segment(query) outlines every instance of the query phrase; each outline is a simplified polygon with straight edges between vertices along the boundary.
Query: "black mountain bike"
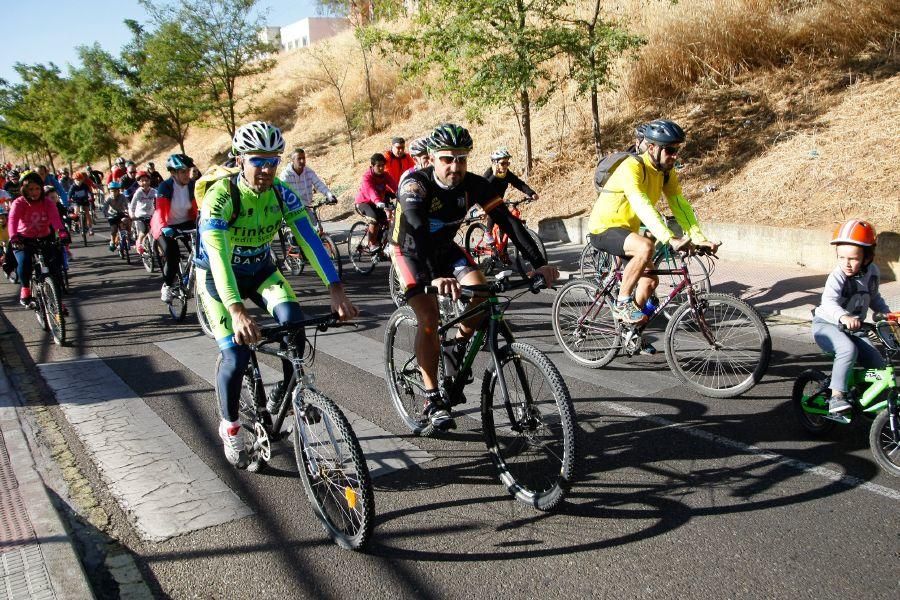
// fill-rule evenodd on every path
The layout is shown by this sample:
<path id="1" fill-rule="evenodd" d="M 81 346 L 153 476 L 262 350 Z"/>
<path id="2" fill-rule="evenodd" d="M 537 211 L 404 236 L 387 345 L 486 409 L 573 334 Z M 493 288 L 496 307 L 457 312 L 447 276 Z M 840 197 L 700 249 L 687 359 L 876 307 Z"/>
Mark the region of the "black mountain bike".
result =
<path id="1" fill-rule="evenodd" d="M 308 371 L 315 356 L 315 336 L 309 346 L 311 351 L 305 355 L 302 339 L 305 327 L 323 331 L 340 325 L 337 313 L 285 325 L 268 325 L 261 327 L 263 341 L 251 347 L 251 359 L 245 374 L 240 400 L 240 423 L 248 437 L 249 471 L 257 472 L 271 459 L 271 443 L 289 435 L 281 431 L 287 417 L 292 419 L 291 434 L 298 471 L 309 500 L 329 536 L 342 548 L 356 550 L 365 547 L 374 526 L 374 493 L 367 465 L 357 438 L 349 422 L 335 403 L 314 387 L 312 373 Z M 256 352 L 290 360 L 295 371 L 285 387 L 278 413 L 270 416 L 266 409 L 266 398 Z M 271 348 L 284 341 L 286 349 Z M 220 353 L 216 368 L 218 372 Z"/>
<path id="2" fill-rule="evenodd" d="M 442 346 L 456 343 L 448 333 L 460 322 L 479 315 L 484 317 L 467 345 L 462 363 L 455 378 L 441 378 L 450 406 L 464 402 L 463 389 L 470 379 L 476 355 L 484 348 L 491 356 L 482 378 L 480 419 L 485 442 L 503 485 L 518 501 L 543 511 L 552 510 L 563 500 L 575 477 L 577 458 L 575 434 L 575 411 L 565 382 L 549 358 L 532 345 L 516 341 L 503 315 L 515 297 L 503 297 L 498 294 L 523 286 L 535 294 L 545 285 L 542 277 L 518 283 L 509 281 L 512 271 L 503 271 L 492 284 L 462 287 L 463 296 L 486 298 L 485 302 L 472 306 L 457 316 L 442 315 L 438 333 Z M 404 306 L 395 310 L 388 323 L 385 335 L 385 360 L 386 378 L 395 409 L 406 426 L 416 435 L 429 436 L 435 430 L 423 412 L 423 381 L 415 355 L 416 317 L 411 307 Z M 442 352 L 438 373 L 446 373 Z M 428 286 L 425 293 L 437 293 L 436 288 Z"/>
<path id="3" fill-rule="evenodd" d="M 61 298 L 61 281 L 62 275 L 59 257 L 62 250 L 57 240 L 28 240 L 24 243 L 32 249 L 32 277 L 31 282 L 33 305 L 36 319 L 40 327 L 45 331 L 49 331 L 55 344 L 61 346 L 66 343 L 66 323 Z"/>

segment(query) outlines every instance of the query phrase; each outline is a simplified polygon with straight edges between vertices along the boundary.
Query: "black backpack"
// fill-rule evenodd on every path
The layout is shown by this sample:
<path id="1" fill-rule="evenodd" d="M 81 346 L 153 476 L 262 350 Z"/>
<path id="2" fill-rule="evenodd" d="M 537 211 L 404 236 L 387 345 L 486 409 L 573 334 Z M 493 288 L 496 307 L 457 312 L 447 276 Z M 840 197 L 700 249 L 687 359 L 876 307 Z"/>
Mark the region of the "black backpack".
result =
<path id="1" fill-rule="evenodd" d="M 643 178 L 646 179 L 646 166 L 641 156 L 631 151 L 622 151 L 612 153 L 602 158 L 595 168 L 594 181 L 595 188 L 597 192 L 601 192 L 615 170 L 624 160 L 630 156 L 638 160 L 641 165 L 643 172 Z M 664 175 L 664 185 L 668 182 L 670 173 L 666 172 Z"/>

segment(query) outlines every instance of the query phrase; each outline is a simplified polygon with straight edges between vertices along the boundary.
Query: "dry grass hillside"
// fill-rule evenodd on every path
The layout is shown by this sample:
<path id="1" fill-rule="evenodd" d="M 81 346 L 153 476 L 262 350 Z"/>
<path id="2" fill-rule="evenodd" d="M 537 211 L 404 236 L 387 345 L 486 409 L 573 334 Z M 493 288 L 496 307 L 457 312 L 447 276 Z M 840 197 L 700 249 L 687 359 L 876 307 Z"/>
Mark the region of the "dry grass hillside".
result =
<path id="1" fill-rule="evenodd" d="M 662 115 L 680 122 L 689 131 L 680 174 L 687 194 L 703 220 L 764 223 L 795 227 L 826 227 L 850 215 L 871 219 L 880 230 L 900 231 L 900 195 L 893 171 L 884 168 L 900 129 L 900 1 L 876 0 L 852 4 L 844 0 L 686 0 L 674 5 L 667 0 L 627 0 L 617 6 L 618 16 L 649 41 L 635 57 L 624 58 L 615 66 L 617 89 L 603 92 L 601 104 L 605 148 L 624 148 L 635 123 Z M 343 88 L 347 104 L 359 106 L 365 96 L 361 54 L 351 34 L 345 34 L 325 44 L 281 55 L 275 70 L 258 83 L 264 86 L 255 117 L 272 120 L 284 128 L 289 145 L 306 147 L 310 165 L 344 198 L 339 213 L 349 210 L 356 185 L 371 153 L 384 150 L 393 134 L 414 138 L 445 119 L 466 122 L 460 109 L 423 96 L 414 82 L 398 82 L 396 65 L 386 59 L 376 59 L 372 77 L 379 131 L 373 135 L 357 132 L 355 163 L 352 159 L 335 91 L 322 82 L 322 63 L 346 78 Z M 543 196 L 529 218 L 586 214 L 593 200 L 589 103 L 573 97 L 573 89 L 562 89 L 534 115 L 533 131 L 536 163 L 530 182 Z M 478 123 L 467 123 L 477 144 L 469 168 L 479 172 L 488 166 L 488 153 L 499 144 L 522 153 L 517 124 L 513 111 L 501 110 Z M 187 141 L 187 150 L 203 166 L 222 156 L 230 140 L 218 130 L 194 128 Z M 164 159 L 175 148 L 136 137 L 126 152 L 139 161 Z"/>

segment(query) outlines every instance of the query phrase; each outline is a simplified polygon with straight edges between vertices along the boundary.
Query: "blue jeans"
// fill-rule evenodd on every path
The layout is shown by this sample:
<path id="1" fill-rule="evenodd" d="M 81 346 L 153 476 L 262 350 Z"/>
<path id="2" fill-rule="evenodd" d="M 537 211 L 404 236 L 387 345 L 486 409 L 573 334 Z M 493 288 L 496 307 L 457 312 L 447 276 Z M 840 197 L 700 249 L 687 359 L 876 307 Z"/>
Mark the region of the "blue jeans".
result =
<path id="1" fill-rule="evenodd" d="M 863 334 L 855 335 L 842 332 L 836 325 L 815 317 L 812 324 L 813 337 L 820 348 L 835 355 L 831 376 L 830 389 L 843 392 L 847 392 L 847 379 L 850 369 L 857 363 L 866 368 L 883 368 L 885 364 L 882 356 L 867 337 Z"/>

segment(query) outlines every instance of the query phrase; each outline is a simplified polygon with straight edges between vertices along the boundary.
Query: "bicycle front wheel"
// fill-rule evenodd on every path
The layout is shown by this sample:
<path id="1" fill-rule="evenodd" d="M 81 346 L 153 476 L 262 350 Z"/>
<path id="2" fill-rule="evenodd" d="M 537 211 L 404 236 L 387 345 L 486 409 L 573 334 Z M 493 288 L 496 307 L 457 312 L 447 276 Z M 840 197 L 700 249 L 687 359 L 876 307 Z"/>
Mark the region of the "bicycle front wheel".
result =
<path id="1" fill-rule="evenodd" d="M 675 311 L 665 330 L 666 357 L 670 368 L 677 378 L 702 395 L 717 398 L 729 398 L 738 396 L 755 386 L 766 372 L 771 354 L 771 338 L 764 321 L 751 306 L 735 297 L 725 294 L 710 293 L 696 298 L 697 311 L 686 302 Z"/>
<path id="2" fill-rule="evenodd" d="M 493 266 L 493 245 L 485 243 L 484 238 L 487 233 L 487 228 L 483 223 L 475 222 L 470 225 L 465 234 L 465 249 L 472 257 L 481 271 L 486 274 L 491 273 Z"/>
<path id="3" fill-rule="evenodd" d="M 204 334 L 208 337 L 214 339 L 213 330 L 202 304 L 198 290 L 195 289 L 194 297 L 195 301 L 195 306 L 198 322 Z M 198 286 L 201 284 L 197 283 L 194 285 Z"/>
<path id="4" fill-rule="evenodd" d="M 396 412 L 405 425 L 415 436 L 431 436 L 435 431 L 429 420 L 424 414 L 424 384 L 416 358 L 415 343 L 418 323 L 412 308 L 404 306 L 395 311 L 391 316 L 385 330 L 384 354 L 385 368 L 385 377 Z"/>
<path id="5" fill-rule="evenodd" d="M 498 358 L 509 398 L 505 399 L 501 390 L 495 364 L 486 371 L 482 387 L 482 425 L 488 450 L 507 491 L 519 501 L 542 511 L 551 510 L 561 503 L 574 480 L 577 461 L 573 404 L 565 382 L 552 362 L 533 345 L 516 342 L 502 349 Z"/>
<path id="6" fill-rule="evenodd" d="M 183 287 L 179 282 L 174 287 L 171 301 L 168 304 L 168 309 L 171 315 L 176 321 L 181 322 L 186 318 L 188 303 L 187 295 Z M 180 281 L 181 276 L 180 273 L 178 276 Z"/>
<path id="7" fill-rule="evenodd" d="M 613 315 L 611 301 L 605 297 L 598 297 L 599 289 L 593 283 L 583 280 L 575 280 L 568 283 L 559 291 L 554 302 L 552 312 L 552 327 L 557 340 L 567 356 L 577 364 L 591 368 L 600 368 L 614 359 L 619 347 L 619 326 Z"/>
<path id="8" fill-rule="evenodd" d="M 526 275 L 534 270 L 534 266 L 530 262 L 525 259 L 511 241 L 508 247 L 512 263 L 521 275 Z M 547 260 L 546 250 L 542 241 L 536 232 L 530 229 L 527 229 L 528 234 L 531 236 L 532 240 L 538 248 L 545 261 Z"/>
<path id="9" fill-rule="evenodd" d="M 86 247 L 88 244 L 88 230 L 87 223 L 86 208 L 82 208 L 80 211 L 80 231 L 83 241 L 83 245 Z"/>
<path id="10" fill-rule="evenodd" d="M 595 247 L 588 241 L 583 249 L 579 262 L 579 276 L 583 279 L 602 279 L 608 275 L 611 269 L 616 268 L 617 258 L 604 251 L 600 250 Z"/>
<path id="11" fill-rule="evenodd" d="M 883 470 L 895 477 L 900 477 L 900 443 L 894 441 L 890 423 L 890 413 L 891 407 L 889 403 L 887 408 L 878 414 L 872 424 L 869 436 L 870 448 L 876 461 Z M 900 428 L 900 421 L 896 424 Z"/>
<path id="12" fill-rule="evenodd" d="M 66 338 L 66 329 L 65 318 L 62 312 L 62 305 L 60 299 L 60 291 L 56 280 L 52 277 L 47 277 L 41 284 L 42 290 L 43 302 L 42 302 L 46 317 L 46 321 L 52 338 L 56 345 L 61 346 L 65 344 Z"/>
<path id="13" fill-rule="evenodd" d="M 372 254 L 369 249 L 368 238 L 368 224 L 360 220 L 352 226 L 348 238 L 348 254 L 353 265 L 357 272 L 364 274 L 370 273 L 374 268 L 375 263 Z"/>
<path id="14" fill-rule="evenodd" d="M 320 393 L 308 389 L 303 391 L 303 406 L 295 406 L 295 425 L 293 432 L 295 456 L 301 479 L 310 501 L 327 534 L 342 548 L 356 550 L 363 548 L 371 535 L 374 524 L 374 494 L 368 469 L 362 450 L 350 424 L 337 405 Z"/>

